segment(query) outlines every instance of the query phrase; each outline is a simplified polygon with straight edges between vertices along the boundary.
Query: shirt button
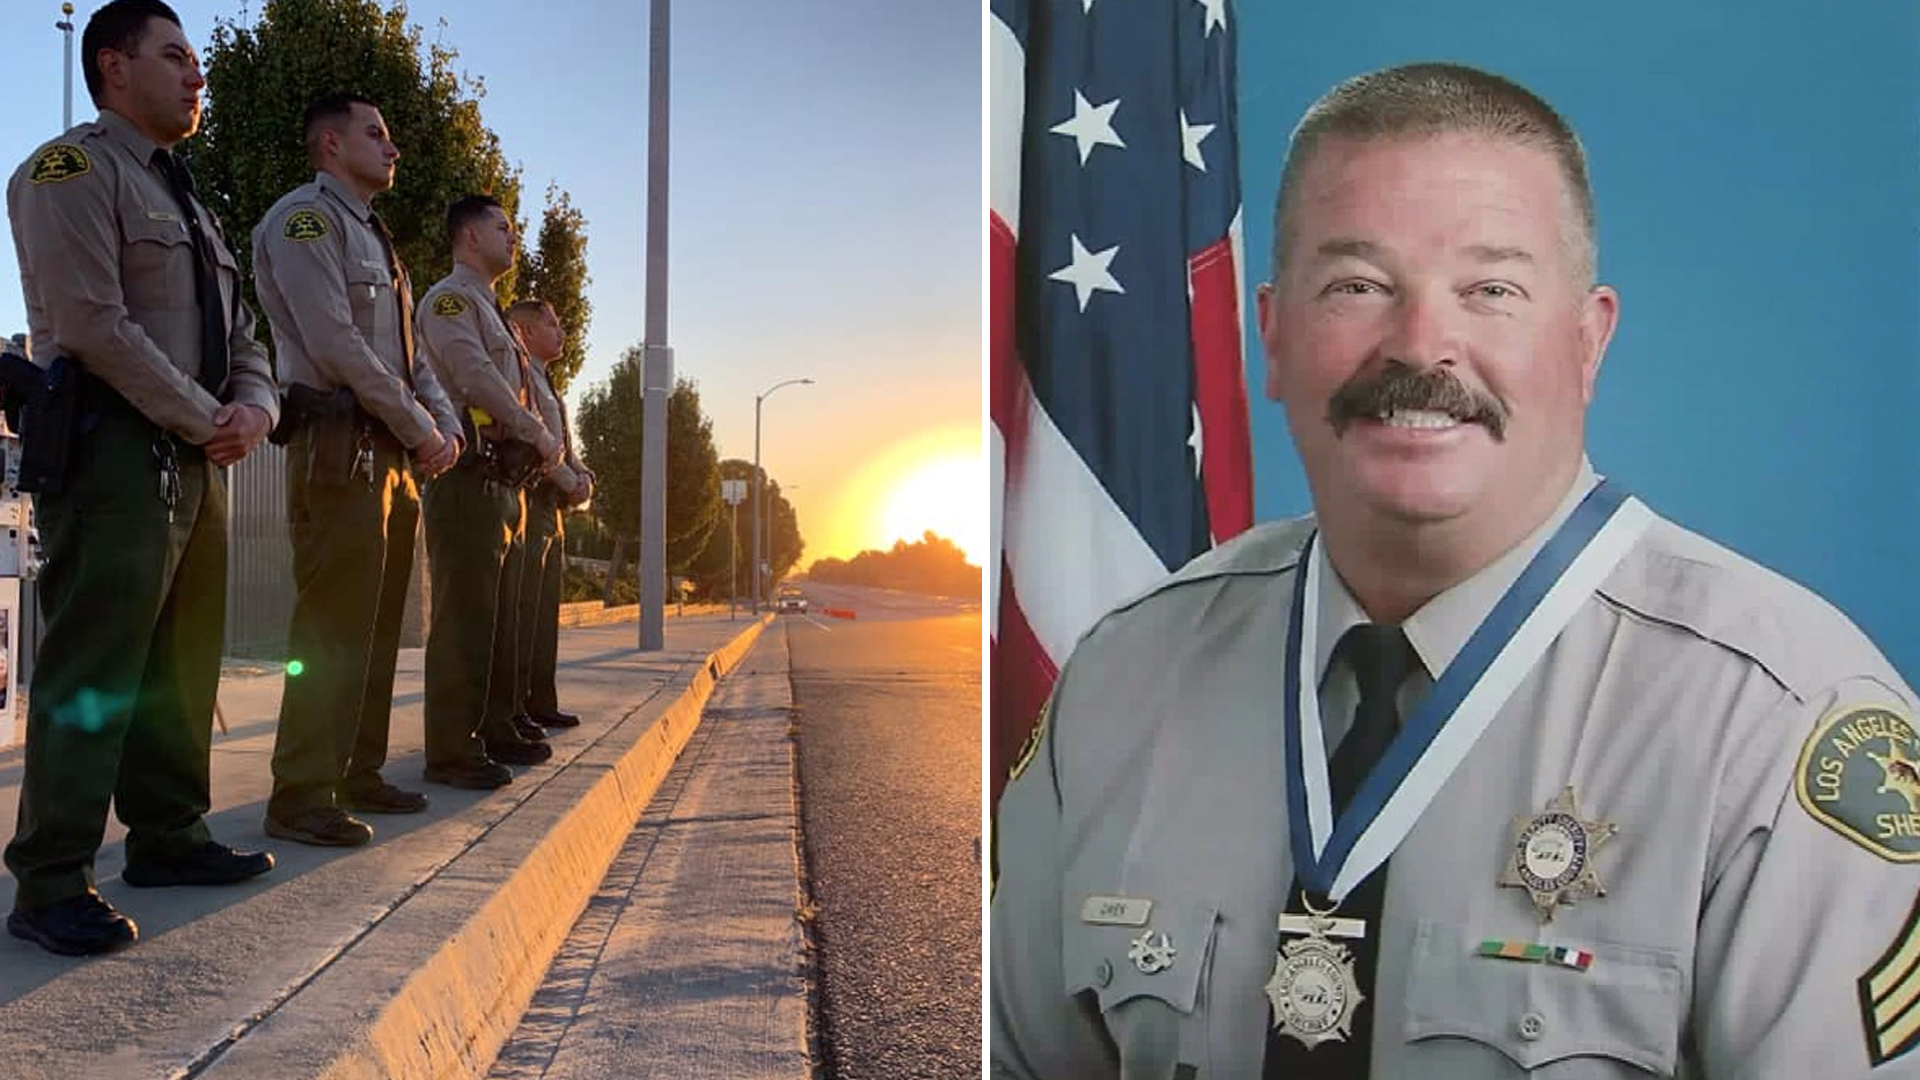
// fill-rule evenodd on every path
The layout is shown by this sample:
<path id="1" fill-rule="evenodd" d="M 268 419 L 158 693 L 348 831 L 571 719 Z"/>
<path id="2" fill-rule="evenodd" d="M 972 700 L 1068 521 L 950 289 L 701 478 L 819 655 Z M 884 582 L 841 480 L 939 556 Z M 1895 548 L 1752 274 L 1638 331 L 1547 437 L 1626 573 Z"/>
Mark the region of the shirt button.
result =
<path id="1" fill-rule="evenodd" d="M 1530 1012 L 1525 1014 L 1520 1018 L 1518 1026 L 1518 1033 L 1522 1039 L 1530 1041 L 1537 1040 L 1542 1037 L 1545 1031 L 1545 1018 L 1537 1012 Z"/>
<path id="2" fill-rule="evenodd" d="M 1095 969 L 1095 980 L 1097 985 L 1104 988 L 1110 984 L 1113 973 L 1113 969 L 1109 961 L 1102 959 Z"/>

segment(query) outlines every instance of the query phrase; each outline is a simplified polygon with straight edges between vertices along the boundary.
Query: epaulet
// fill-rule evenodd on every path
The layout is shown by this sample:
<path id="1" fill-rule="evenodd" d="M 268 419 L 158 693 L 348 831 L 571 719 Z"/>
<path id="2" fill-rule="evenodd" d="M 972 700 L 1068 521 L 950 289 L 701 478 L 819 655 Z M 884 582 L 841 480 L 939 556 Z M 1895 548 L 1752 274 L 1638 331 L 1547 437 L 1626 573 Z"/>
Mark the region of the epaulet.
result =
<path id="1" fill-rule="evenodd" d="M 1256 525 L 1232 539 L 1197 556 L 1178 569 L 1113 608 L 1109 616 L 1123 612 L 1157 595 L 1185 586 L 1231 576 L 1278 574 L 1290 570 L 1298 564 L 1306 542 L 1316 528 L 1315 517 L 1307 516 Z"/>
<path id="2" fill-rule="evenodd" d="M 1658 519 L 1640 543 L 1639 554 L 1621 565 L 1598 590 L 1601 596 L 1650 620 L 1670 625 L 1749 658 L 1796 697 L 1807 698 L 1841 674 L 1860 673 L 1898 679 L 1879 652 L 1851 620 L 1823 598 L 1786 577 L 1665 519 Z M 1867 672 L 1857 671 L 1864 658 L 1869 658 Z"/>

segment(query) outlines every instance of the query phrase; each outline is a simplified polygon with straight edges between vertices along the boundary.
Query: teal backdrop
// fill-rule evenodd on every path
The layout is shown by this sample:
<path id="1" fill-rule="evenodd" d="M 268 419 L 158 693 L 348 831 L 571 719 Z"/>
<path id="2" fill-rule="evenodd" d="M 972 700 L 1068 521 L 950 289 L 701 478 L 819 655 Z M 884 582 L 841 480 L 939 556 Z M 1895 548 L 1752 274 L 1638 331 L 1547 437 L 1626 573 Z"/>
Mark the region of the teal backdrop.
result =
<path id="1" fill-rule="evenodd" d="M 1820 592 L 1865 629 L 1911 684 L 1920 681 L 1920 197 L 1920 4 L 1876 0 L 1854 3 L 1617 0 L 1607 5 L 1463 5 L 1397 0 L 1351 5 L 1239 0 L 1239 66 L 1248 347 L 1257 519 L 1270 520 L 1306 512 L 1308 492 L 1279 406 L 1266 400 L 1250 289 L 1267 275 L 1273 203 L 1288 135 L 1306 106 L 1343 77 L 1414 60 L 1454 60 L 1505 74 L 1540 94 L 1571 122 L 1587 149 L 1598 208 L 1601 279 L 1620 290 L 1622 314 L 1589 420 L 1591 460 L 1667 516 Z"/>

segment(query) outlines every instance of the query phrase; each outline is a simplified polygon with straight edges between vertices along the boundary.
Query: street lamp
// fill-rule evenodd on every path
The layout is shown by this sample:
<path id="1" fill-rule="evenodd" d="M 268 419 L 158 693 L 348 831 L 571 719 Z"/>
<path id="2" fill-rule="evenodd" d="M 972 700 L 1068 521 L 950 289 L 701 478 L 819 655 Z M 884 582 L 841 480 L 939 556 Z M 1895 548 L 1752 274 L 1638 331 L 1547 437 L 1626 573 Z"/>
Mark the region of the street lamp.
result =
<path id="1" fill-rule="evenodd" d="M 754 490 L 752 563 L 753 575 L 753 610 L 756 615 L 762 610 L 763 545 L 764 481 L 760 465 L 761 419 L 762 403 L 775 392 L 788 385 L 810 385 L 814 382 L 809 378 L 795 378 L 778 383 L 755 397 Z"/>
<path id="2" fill-rule="evenodd" d="M 65 42 L 63 107 L 63 130 L 72 128 L 72 82 L 73 26 L 72 17 L 75 8 L 72 3 L 62 3 L 61 8 L 63 19 L 55 24 L 55 28 L 62 31 Z"/>

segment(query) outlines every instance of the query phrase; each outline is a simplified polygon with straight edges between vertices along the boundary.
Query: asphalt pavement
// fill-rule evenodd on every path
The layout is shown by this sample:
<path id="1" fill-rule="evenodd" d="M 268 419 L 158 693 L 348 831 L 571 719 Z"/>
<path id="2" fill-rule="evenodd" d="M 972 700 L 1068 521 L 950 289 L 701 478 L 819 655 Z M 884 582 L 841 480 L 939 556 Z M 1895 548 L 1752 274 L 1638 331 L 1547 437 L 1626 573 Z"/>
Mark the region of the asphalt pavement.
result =
<path id="1" fill-rule="evenodd" d="M 813 609 L 806 616 L 784 615 L 768 633 L 784 630 L 792 655 L 792 680 L 798 716 L 801 820 L 817 940 L 817 1010 L 823 1075 L 833 1080 L 942 1080 L 981 1076 L 981 973 L 983 936 L 981 890 L 981 615 L 978 601 L 802 583 Z M 823 616 L 823 607 L 855 612 L 852 621 Z"/>

